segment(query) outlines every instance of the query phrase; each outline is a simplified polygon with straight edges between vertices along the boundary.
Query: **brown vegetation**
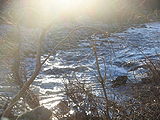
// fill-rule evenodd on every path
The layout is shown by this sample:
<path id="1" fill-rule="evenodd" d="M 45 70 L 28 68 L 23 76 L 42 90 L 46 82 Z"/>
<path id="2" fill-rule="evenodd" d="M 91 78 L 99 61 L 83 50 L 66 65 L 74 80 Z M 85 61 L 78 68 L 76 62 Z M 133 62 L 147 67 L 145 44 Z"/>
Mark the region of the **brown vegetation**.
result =
<path id="1" fill-rule="evenodd" d="M 134 84 L 133 90 L 136 91 L 134 95 L 131 99 L 127 101 L 120 105 L 116 100 L 111 100 L 108 96 L 110 95 L 107 91 L 107 77 L 105 61 L 103 58 L 105 73 L 106 74 L 102 75 L 99 64 L 99 58 L 97 52 L 96 45 L 93 43 L 91 46 L 96 60 L 97 80 L 100 85 L 101 93 L 102 93 L 101 97 L 96 95 L 90 84 L 86 84 L 86 83 L 75 78 L 75 81 L 68 80 L 68 83 L 64 83 L 64 87 L 66 99 L 62 100 L 55 108 L 53 111 L 55 117 L 59 120 L 112 120 L 110 119 L 117 120 L 137 120 L 135 119 L 141 120 L 145 119 L 156 120 L 160 119 L 159 113 L 160 111 L 160 102 L 159 93 L 160 95 L 159 83 L 160 77 L 159 64 L 156 64 L 146 56 L 144 55 L 146 59 L 145 66 L 148 70 L 147 77 L 142 79 L 142 83 Z M 21 61 L 20 45 L 19 47 L 20 42 L 18 36 L 19 24 L 15 23 L 9 19 L 5 19 L 5 17 L 1 17 L 2 21 L 7 24 L 12 23 L 17 30 L 16 38 L 17 42 L 16 47 L 13 52 L 14 56 L 9 55 L 9 59 L 11 56 L 14 61 L 11 68 L 12 72 L 12 77 L 15 83 L 19 86 L 20 90 L 13 98 L 8 100 L 4 107 L 2 106 L 4 110 L 2 116 L 5 117 L 14 117 L 12 112 L 15 108 L 17 102 L 22 98 L 23 98 L 31 109 L 37 108 L 40 105 L 38 97 L 30 88 L 31 85 L 37 76 L 38 76 L 42 66 L 48 59 L 56 49 L 58 45 L 59 45 L 64 41 L 62 40 L 48 55 L 43 62 L 41 59 L 43 41 L 47 32 L 51 25 L 45 28 L 41 34 L 37 44 L 38 48 L 36 54 L 36 64 L 35 69 L 33 73 L 30 78 L 26 79 L 24 77 L 26 73 L 22 74 L 21 67 Z M 120 10 L 114 11 L 112 19 L 121 24 L 125 23 L 127 20 L 127 23 L 136 23 L 159 19 L 159 11 L 157 10 L 153 12 L 146 14 L 140 13 L 134 9 L 128 12 L 124 12 L 129 8 L 120 8 Z M 128 77 L 123 75 L 123 79 L 117 77 L 116 81 L 120 81 L 122 84 L 126 84 Z M 66 38 L 70 38 L 71 35 L 78 29 L 81 27 L 78 27 L 69 34 Z M 26 114 L 30 116 L 30 112 L 22 115 L 16 120 L 20 120 Z M 0 47 L 4 45 L 5 41 L 0 41 Z M 105 31 L 105 37 L 109 37 L 108 36 Z M 49 110 L 49 117 L 51 116 L 51 112 Z M 50 119 L 43 116 L 43 119 Z M 95 32 L 100 30 L 91 30 Z M 102 16 L 106 16 L 103 13 Z M 101 30 L 100 33 L 104 33 Z M 139 52 L 143 54 L 140 50 Z M 35 116 L 33 115 L 36 120 Z"/>

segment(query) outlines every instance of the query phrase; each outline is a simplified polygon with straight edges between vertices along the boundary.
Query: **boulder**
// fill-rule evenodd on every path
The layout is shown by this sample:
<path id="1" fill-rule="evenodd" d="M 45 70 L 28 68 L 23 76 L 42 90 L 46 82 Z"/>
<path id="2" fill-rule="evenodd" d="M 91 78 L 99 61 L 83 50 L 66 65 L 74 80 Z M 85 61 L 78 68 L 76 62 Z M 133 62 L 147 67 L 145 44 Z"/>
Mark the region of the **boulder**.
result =
<path id="1" fill-rule="evenodd" d="M 38 107 L 21 115 L 15 120 L 50 120 L 52 115 L 52 112 L 43 106 L 39 106 L 41 107 Z"/>
<path id="2" fill-rule="evenodd" d="M 125 85 L 128 79 L 128 76 L 119 76 L 114 80 L 111 82 L 113 83 L 112 87 L 117 87 L 123 85 Z"/>

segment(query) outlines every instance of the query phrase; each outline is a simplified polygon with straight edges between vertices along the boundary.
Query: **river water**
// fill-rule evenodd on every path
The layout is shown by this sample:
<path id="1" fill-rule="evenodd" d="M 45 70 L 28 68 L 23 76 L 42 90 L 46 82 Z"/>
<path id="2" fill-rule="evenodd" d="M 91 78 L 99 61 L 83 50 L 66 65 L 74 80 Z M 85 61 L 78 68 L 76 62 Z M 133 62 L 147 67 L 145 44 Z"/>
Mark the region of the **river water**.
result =
<path id="1" fill-rule="evenodd" d="M 91 45 L 94 43 L 97 49 L 97 54 L 99 58 L 99 62 L 102 74 L 106 73 L 104 65 L 106 65 L 107 71 L 107 76 L 108 80 L 106 84 L 108 87 L 108 93 L 112 92 L 116 93 L 117 96 L 121 96 L 121 99 L 127 99 L 127 96 L 131 96 L 131 92 L 129 86 L 130 84 L 140 82 L 142 77 L 146 77 L 145 76 L 146 69 L 139 67 L 143 64 L 146 59 L 146 56 L 151 59 L 158 59 L 160 51 L 159 47 L 160 43 L 160 22 L 150 23 L 130 28 L 120 33 L 111 34 L 109 38 L 107 38 L 101 34 L 97 34 L 84 40 L 80 40 L 77 47 L 72 49 L 66 50 L 58 50 L 56 54 L 50 57 L 49 59 L 43 67 L 43 71 L 35 81 L 34 85 L 39 87 L 41 92 L 43 93 L 44 98 L 48 97 L 48 99 L 44 99 L 40 102 L 48 106 L 54 106 L 53 102 L 63 98 L 63 93 L 59 92 L 63 86 L 63 82 L 67 82 L 66 78 L 74 80 L 74 76 L 81 80 L 91 84 L 96 94 L 100 94 L 99 88 L 99 84 L 95 76 L 97 74 L 95 57 Z M 112 83 L 110 82 L 119 76 L 128 76 L 127 85 L 123 85 L 119 87 L 115 88 L 111 87 Z"/>
<path id="2" fill-rule="evenodd" d="M 143 64 L 146 59 L 145 55 L 146 56 L 151 59 L 159 59 L 159 55 L 160 51 L 159 47 L 160 45 L 160 22 L 156 22 L 152 23 L 148 23 L 134 27 L 132 27 L 122 32 L 111 34 L 109 38 L 102 34 L 96 34 L 89 36 L 84 39 L 82 39 L 78 42 L 78 46 L 74 48 L 63 50 L 57 50 L 57 52 L 51 56 L 48 60 L 44 65 L 40 74 L 36 79 L 33 84 L 34 90 L 41 93 L 40 95 L 41 103 L 42 104 L 49 108 L 54 107 L 60 100 L 64 98 L 63 91 L 63 83 L 67 82 L 67 79 L 74 80 L 74 75 L 80 80 L 90 84 L 95 92 L 95 94 L 100 95 L 100 90 L 99 84 L 95 76 L 97 75 L 96 64 L 95 55 L 94 57 L 93 51 L 91 46 L 96 44 L 98 59 L 99 57 L 99 63 L 101 70 L 102 75 L 105 73 L 105 69 L 104 65 L 106 65 L 107 71 L 107 81 L 106 85 L 108 89 L 108 93 L 114 93 L 114 95 L 121 96 L 121 99 L 126 99 L 131 96 L 130 84 L 140 82 L 142 77 L 146 77 L 145 76 L 146 69 L 139 67 Z M 127 84 L 119 87 L 113 88 L 111 87 L 112 83 L 111 81 L 115 79 L 119 76 L 128 76 Z M 34 58 L 31 57 L 26 59 L 26 65 L 28 70 L 33 70 L 35 65 Z M 44 54 L 41 59 L 44 59 L 48 54 Z M 109 95 L 112 96 L 112 94 Z"/>

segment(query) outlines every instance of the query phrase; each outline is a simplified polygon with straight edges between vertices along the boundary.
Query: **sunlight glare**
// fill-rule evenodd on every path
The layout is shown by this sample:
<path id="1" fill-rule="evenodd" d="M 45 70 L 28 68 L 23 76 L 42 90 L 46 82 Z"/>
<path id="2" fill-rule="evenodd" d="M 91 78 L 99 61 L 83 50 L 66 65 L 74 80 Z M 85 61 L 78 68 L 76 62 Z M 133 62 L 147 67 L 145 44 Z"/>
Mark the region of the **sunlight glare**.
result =
<path id="1" fill-rule="evenodd" d="M 61 9 L 62 10 L 67 10 L 68 9 L 69 10 L 77 8 L 79 9 L 81 5 L 82 6 L 84 4 L 84 0 L 57 0 L 56 3 L 57 8 Z"/>
<path id="2" fill-rule="evenodd" d="M 36 26 L 40 24 L 44 26 L 44 25 L 48 24 L 56 18 L 56 20 L 67 20 L 73 19 L 82 15 L 88 14 L 91 10 L 92 13 L 94 13 L 94 9 L 92 7 L 94 3 L 95 6 L 95 1 L 97 0 L 24 0 L 20 2 L 20 5 L 17 4 L 17 10 L 15 13 L 17 14 L 15 18 L 16 20 L 18 17 L 19 21 L 32 26 Z M 21 6 L 21 8 L 18 7 Z"/>

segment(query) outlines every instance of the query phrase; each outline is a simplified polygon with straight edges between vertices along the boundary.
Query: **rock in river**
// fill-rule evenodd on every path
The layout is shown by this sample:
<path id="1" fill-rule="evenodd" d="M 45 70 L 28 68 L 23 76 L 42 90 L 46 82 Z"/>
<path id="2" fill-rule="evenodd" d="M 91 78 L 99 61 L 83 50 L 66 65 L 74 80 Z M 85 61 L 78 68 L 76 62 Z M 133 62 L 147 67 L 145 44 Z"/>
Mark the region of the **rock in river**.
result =
<path id="1" fill-rule="evenodd" d="M 112 83 L 112 87 L 117 87 L 123 85 L 125 85 L 128 79 L 128 76 L 119 76 L 114 80 L 112 81 L 113 85 Z"/>
<path id="2" fill-rule="evenodd" d="M 38 107 L 30 111 L 23 114 L 16 119 L 17 120 L 50 120 L 51 116 L 52 116 L 52 112 L 46 108 L 42 106 Z"/>

